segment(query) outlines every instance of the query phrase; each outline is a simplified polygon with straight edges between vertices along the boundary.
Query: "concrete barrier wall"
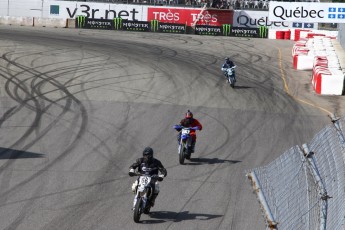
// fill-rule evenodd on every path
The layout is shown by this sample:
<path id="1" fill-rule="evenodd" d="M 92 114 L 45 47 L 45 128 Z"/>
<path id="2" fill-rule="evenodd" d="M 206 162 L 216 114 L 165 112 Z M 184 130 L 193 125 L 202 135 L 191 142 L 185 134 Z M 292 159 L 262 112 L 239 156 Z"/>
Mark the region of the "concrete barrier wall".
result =
<path id="1" fill-rule="evenodd" d="M 22 17 L 4 16 L 0 16 L 0 24 L 5 25 L 12 25 L 29 26 L 33 26 L 33 17 Z"/>
<path id="2" fill-rule="evenodd" d="M 67 27 L 67 20 L 65 19 L 54 19 L 50 18 L 30 17 L 20 17 L 4 16 L 0 16 L 0 24 L 5 25 L 10 25 L 29 26 L 46 27 L 63 28 Z M 74 23 L 69 26 L 74 28 L 76 23 L 72 22 Z"/>
<path id="3" fill-rule="evenodd" d="M 33 20 L 33 25 L 39 27 L 48 27 L 61 28 L 65 28 L 67 25 L 66 19 L 60 19 L 44 18 L 40 18 L 34 17 Z"/>
<path id="4" fill-rule="evenodd" d="M 344 23 L 342 24 L 338 24 L 339 37 L 338 38 L 339 42 L 345 51 L 345 25 Z"/>

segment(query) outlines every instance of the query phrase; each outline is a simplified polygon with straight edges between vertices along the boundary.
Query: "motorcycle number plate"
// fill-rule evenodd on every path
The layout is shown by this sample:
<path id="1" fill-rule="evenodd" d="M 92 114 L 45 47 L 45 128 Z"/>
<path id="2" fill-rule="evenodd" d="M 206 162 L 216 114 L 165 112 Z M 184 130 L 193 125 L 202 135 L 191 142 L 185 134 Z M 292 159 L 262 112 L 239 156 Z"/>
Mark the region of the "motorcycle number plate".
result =
<path id="1" fill-rule="evenodd" d="M 188 129 L 183 129 L 182 132 L 182 134 L 190 134 L 190 130 Z"/>
<path id="2" fill-rule="evenodd" d="M 149 183 L 150 181 L 150 177 L 146 177 L 142 176 L 141 178 L 140 176 L 140 183 L 141 185 L 145 185 Z"/>

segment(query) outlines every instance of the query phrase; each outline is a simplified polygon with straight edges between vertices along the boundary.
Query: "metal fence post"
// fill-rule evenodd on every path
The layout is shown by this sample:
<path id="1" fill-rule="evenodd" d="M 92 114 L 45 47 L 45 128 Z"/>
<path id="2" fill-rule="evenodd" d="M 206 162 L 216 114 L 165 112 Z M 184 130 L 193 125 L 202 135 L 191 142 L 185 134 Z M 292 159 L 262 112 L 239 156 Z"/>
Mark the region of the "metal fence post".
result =
<path id="1" fill-rule="evenodd" d="M 314 153 L 309 151 L 309 148 L 307 144 L 303 144 L 302 147 L 303 153 L 304 151 L 304 156 L 307 158 L 308 166 L 318 187 L 321 200 L 322 204 L 320 207 L 320 230 L 326 230 L 327 214 L 327 199 L 330 198 L 327 194 L 327 193 L 326 189 L 322 180 L 314 159 Z"/>
<path id="2" fill-rule="evenodd" d="M 260 203 L 263 210 L 269 229 L 277 229 L 277 224 L 274 219 L 270 209 L 267 203 L 264 195 L 262 192 L 262 190 L 258 179 L 254 171 L 253 171 L 251 172 L 250 172 L 246 175 L 251 182 L 255 192 L 256 192 Z"/>
<path id="3" fill-rule="evenodd" d="M 331 120 L 334 125 L 339 137 L 340 141 L 341 145 L 342 143 L 343 148 L 345 148 L 345 138 L 340 126 L 339 121 L 340 118 L 337 118 L 335 114 L 332 114 L 332 116 L 330 116 Z"/>

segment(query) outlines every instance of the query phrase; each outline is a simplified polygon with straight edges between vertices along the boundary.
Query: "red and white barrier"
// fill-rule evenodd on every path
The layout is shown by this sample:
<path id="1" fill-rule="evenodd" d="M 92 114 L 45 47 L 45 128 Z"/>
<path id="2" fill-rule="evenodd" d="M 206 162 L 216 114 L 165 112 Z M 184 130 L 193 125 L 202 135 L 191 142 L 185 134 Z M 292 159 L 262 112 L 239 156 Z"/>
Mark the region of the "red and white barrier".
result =
<path id="1" fill-rule="evenodd" d="M 335 38 L 324 34 L 314 33 L 310 33 L 310 31 L 300 31 L 300 36 L 302 40 L 295 43 L 292 49 L 293 61 L 293 65 L 294 69 L 303 70 L 312 70 L 312 79 L 311 83 L 314 90 L 317 94 L 328 95 L 342 95 L 344 91 L 344 85 L 345 73 L 341 69 L 340 63 L 331 40 Z"/>
<path id="2" fill-rule="evenodd" d="M 342 95 L 343 93 L 344 78 L 344 74 L 341 70 L 335 71 L 331 71 L 327 69 L 323 69 L 323 70 L 316 71 L 315 76 L 314 74 L 312 84 L 314 89 L 317 94 L 328 95 Z"/>
<path id="3" fill-rule="evenodd" d="M 311 70 L 313 67 L 314 56 L 304 55 L 294 55 L 293 61 L 293 65 L 294 69 L 301 70 Z"/>

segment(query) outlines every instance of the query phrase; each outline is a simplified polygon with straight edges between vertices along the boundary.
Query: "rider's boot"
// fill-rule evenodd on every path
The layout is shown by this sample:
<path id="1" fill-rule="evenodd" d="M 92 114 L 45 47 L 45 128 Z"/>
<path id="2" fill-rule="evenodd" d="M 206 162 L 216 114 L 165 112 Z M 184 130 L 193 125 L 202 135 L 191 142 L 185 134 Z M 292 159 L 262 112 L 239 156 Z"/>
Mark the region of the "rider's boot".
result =
<path id="1" fill-rule="evenodd" d="M 153 194 L 150 201 L 151 203 L 152 208 L 153 207 L 155 203 L 155 199 L 157 198 L 158 194 Z"/>
<path id="2" fill-rule="evenodd" d="M 195 149 L 195 142 L 196 144 L 195 140 L 193 143 L 192 141 L 191 148 L 191 153 L 194 153 Z"/>

